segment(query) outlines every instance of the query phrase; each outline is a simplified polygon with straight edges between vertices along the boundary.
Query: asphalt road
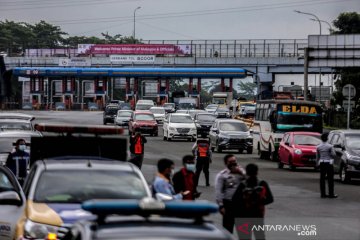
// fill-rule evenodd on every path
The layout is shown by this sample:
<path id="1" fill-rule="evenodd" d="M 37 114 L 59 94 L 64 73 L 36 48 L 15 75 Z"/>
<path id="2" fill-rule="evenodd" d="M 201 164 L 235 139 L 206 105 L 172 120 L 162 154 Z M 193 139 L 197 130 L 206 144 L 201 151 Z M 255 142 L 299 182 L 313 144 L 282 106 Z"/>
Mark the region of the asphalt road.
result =
<path id="1" fill-rule="evenodd" d="M 281 169 L 277 169 L 277 163 L 266 160 L 259 159 L 257 155 L 240 154 L 233 152 L 236 156 L 240 164 L 245 167 L 249 163 L 256 163 L 259 167 L 259 178 L 266 180 L 269 184 L 274 196 L 275 201 L 266 207 L 266 223 L 283 225 L 290 224 L 315 224 L 317 232 L 315 236 L 301 236 L 297 235 L 293 232 L 285 233 L 278 231 L 270 231 L 267 235 L 267 239 L 280 239 L 282 235 L 286 239 L 304 239 L 360 239 L 360 206 L 359 202 L 360 196 L 360 180 L 356 180 L 349 184 L 343 184 L 336 180 L 335 183 L 335 192 L 340 196 L 336 199 L 321 199 L 319 191 L 319 173 L 311 169 L 299 169 L 292 171 L 287 168 Z M 148 182 L 151 183 L 156 172 L 156 163 L 159 158 L 169 158 L 174 160 L 177 169 L 181 167 L 181 160 L 184 155 L 191 153 L 192 142 L 182 141 L 163 141 L 162 132 L 162 126 L 159 126 L 159 137 L 147 137 L 148 142 L 145 146 L 144 166 L 142 170 Z M 72 123 L 77 124 L 102 124 L 102 112 L 80 112 L 32 111 L 26 113 L 33 114 L 36 118 L 36 122 Z M 215 176 L 220 170 L 224 168 L 223 159 L 226 153 L 213 153 L 213 161 L 210 168 L 211 187 L 205 187 L 203 174 L 200 178 L 199 189 L 202 194 L 200 199 L 205 199 L 210 201 L 214 201 L 214 180 Z M 221 216 L 219 214 L 208 217 L 216 223 L 221 226 Z M 338 180 L 338 175 L 334 177 Z"/>

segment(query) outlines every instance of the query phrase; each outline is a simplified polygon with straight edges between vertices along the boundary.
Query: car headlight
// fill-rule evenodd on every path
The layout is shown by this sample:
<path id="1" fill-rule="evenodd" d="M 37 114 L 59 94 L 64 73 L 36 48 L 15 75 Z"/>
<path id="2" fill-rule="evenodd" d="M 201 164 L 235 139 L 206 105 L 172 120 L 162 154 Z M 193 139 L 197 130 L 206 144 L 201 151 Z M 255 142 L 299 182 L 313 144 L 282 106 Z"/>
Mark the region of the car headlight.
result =
<path id="1" fill-rule="evenodd" d="M 36 239 L 46 239 L 48 235 L 48 233 L 57 233 L 58 227 L 56 226 L 49 225 L 38 223 L 28 220 L 25 222 L 24 229 L 24 236 L 25 238 Z"/>
<path id="2" fill-rule="evenodd" d="M 253 142 L 253 138 L 246 138 L 246 142 L 251 143 Z"/>
<path id="3" fill-rule="evenodd" d="M 299 149 L 295 149 L 294 152 L 296 154 L 301 155 L 302 153 L 303 152 Z"/>
<path id="4" fill-rule="evenodd" d="M 200 124 L 196 124 L 197 129 L 198 128 L 201 128 L 201 125 Z"/>

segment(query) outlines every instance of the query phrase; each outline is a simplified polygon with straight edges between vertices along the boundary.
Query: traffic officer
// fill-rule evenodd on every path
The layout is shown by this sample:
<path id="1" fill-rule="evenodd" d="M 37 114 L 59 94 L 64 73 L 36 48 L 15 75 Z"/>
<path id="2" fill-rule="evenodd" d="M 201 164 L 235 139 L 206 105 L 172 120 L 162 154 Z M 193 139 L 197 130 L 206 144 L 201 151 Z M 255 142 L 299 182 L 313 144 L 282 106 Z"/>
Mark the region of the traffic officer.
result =
<path id="1" fill-rule="evenodd" d="M 211 162 L 211 156 L 212 158 L 210 147 L 208 140 L 204 139 L 198 139 L 194 144 L 192 148 L 193 155 L 196 157 L 196 173 L 195 171 L 196 179 L 196 185 L 198 184 L 199 178 L 202 171 L 204 172 L 205 179 L 206 183 L 206 186 L 210 186 L 209 179 L 209 166 Z"/>
<path id="2" fill-rule="evenodd" d="M 18 139 L 15 144 L 15 147 L 14 151 L 9 154 L 6 162 L 6 166 L 12 171 L 18 180 L 21 186 L 23 183 L 27 175 L 27 171 L 29 163 L 30 157 L 29 153 L 26 152 L 26 141 L 23 139 Z"/>
<path id="3" fill-rule="evenodd" d="M 130 162 L 137 166 L 140 170 L 141 169 L 143 161 L 144 153 L 144 144 L 147 143 L 147 139 L 139 132 L 137 132 L 131 136 L 130 139 L 130 147 L 131 157 Z"/>
<path id="4" fill-rule="evenodd" d="M 234 226 L 235 222 L 235 218 L 234 211 L 235 209 L 232 202 L 232 198 L 241 181 L 245 179 L 245 169 L 238 164 L 235 155 L 229 154 L 224 157 L 224 163 L 226 166 L 226 168 L 219 172 L 216 177 L 215 184 L 215 188 L 216 200 L 219 206 L 220 212 L 223 216 L 223 227 L 232 233 Z"/>
<path id="5" fill-rule="evenodd" d="M 325 133 L 321 135 L 321 137 L 322 143 L 317 146 L 317 151 L 316 155 L 317 165 L 320 165 L 320 186 L 321 198 L 336 198 L 339 196 L 335 194 L 334 193 L 334 170 L 333 166 L 334 158 L 336 155 L 335 151 L 332 145 L 328 143 L 327 144 L 328 137 L 328 133 Z M 325 186 L 325 180 L 327 177 L 328 183 L 329 195 L 326 195 Z"/>

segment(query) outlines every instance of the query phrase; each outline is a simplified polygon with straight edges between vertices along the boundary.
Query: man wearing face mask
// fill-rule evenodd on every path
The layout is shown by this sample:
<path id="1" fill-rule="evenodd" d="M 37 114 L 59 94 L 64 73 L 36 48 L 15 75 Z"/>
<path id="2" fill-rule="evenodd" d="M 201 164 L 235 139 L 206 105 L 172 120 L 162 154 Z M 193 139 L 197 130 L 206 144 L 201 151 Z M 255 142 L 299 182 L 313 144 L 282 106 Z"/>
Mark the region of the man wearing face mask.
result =
<path id="1" fill-rule="evenodd" d="M 196 169 L 195 164 L 194 156 L 190 155 L 185 155 L 183 158 L 183 167 L 179 171 L 174 174 L 173 179 L 174 188 L 176 193 L 180 193 L 182 192 L 189 191 L 189 194 L 183 196 L 184 201 L 185 200 L 194 200 L 200 196 L 200 195 L 199 191 L 198 193 L 196 187 L 197 189 L 195 170 Z"/>
<path id="2" fill-rule="evenodd" d="M 245 179 L 245 172 L 244 168 L 237 164 L 235 155 L 229 154 L 224 157 L 224 163 L 226 166 L 226 168 L 219 172 L 216 177 L 215 184 L 215 188 L 216 200 L 219 206 L 220 212 L 223 216 L 223 227 L 233 234 L 233 230 L 235 222 L 235 215 L 233 214 L 235 209 L 232 202 L 232 198 L 235 192 L 241 181 Z"/>
<path id="3" fill-rule="evenodd" d="M 18 139 L 15 144 L 15 150 L 11 153 L 9 155 L 6 162 L 6 166 L 12 171 L 18 180 L 20 184 L 21 185 L 22 185 L 27 175 L 27 168 L 29 163 L 30 155 L 25 151 L 26 149 L 26 143 L 24 139 Z"/>
<path id="4" fill-rule="evenodd" d="M 152 186 L 153 193 L 154 197 L 156 193 L 162 193 L 167 195 L 172 196 L 173 199 L 184 199 L 182 198 L 190 193 L 190 191 L 186 191 L 178 193 L 176 193 L 172 184 L 171 179 L 173 174 L 174 168 L 174 163 L 172 160 L 163 158 L 165 159 L 160 159 L 157 164 L 158 172 L 156 176 Z"/>

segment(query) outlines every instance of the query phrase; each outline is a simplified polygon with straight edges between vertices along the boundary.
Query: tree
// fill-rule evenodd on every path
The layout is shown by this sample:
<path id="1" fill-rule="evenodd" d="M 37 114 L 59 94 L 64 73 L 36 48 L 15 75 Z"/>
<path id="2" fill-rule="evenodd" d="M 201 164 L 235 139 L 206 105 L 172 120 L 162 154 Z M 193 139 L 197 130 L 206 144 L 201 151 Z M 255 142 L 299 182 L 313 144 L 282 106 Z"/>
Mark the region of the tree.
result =
<path id="1" fill-rule="evenodd" d="M 336 34 L 351 34 L 360 33 L 360 14 L 355 12 L 348 12 L 346 13 L 342 13 L 333 21 L 333 25 L 337 28 L 331 33 Z"/>
<path id="2" fill-rule="evenodd" d="M 65 32 L 63 32 L 59 26 L 55 26 L 45 22 L 45 21 L 41 20 L 40 22 L 34 25 L 32 25 L 28 24 L 28 26 L 32 31 L 35 36 L 36 40 L 36 45 L 40 48 L 55 48 L 60 46 L 64 39 L 63 36 L 65 35 L 69 35 Z"/>
<path id="3" fill-rule="evenodd" d="M 10 54 L 10 55 L 15 54 L 20 54 L 25 51 L 25 49 L 27 45 L 27 43 L 32 42 L 35 38 L 35 36 L 32 31 L 28 28 L 26 23 L 16 23 L 12 21 L 7 21 L 7 20 L 4 22 L 0 22 L 0 51 L 4 51 Z"/>
<path id="4" fill-rule="evenodd" d="M 357 91 L 357 94 L 354 100 L 355 100 L 357 107 L 355 113 L 351 116 L 355 117 L 360 115 L 359 101 L 360 93 L 359 95 L 360 89 L 360 67 L 354 67 L 350 68 L 343 68 L 337 69 L 341 77 L 335 82 L 335 84 L 337 91 L 333 93 L 334 98 L 333 105 L 337 104 L 341 106 L 344 99 L 342 93 L 342 89 L 346 84 L 350 84 L 354 85 Z M 342 13 L 333 21 L 333 25 L 338 29 L 332 32 L 332 34 L 353 34 L 360 33 L 360 14 L 355 12 L 349 12 L 347 13 Z"/>
<path id="5" fill-rule="evenodd" d="M 256 83 L 250 82 L 239 81 L 238 86 L 238 87 L 240 90 L 238 94 L 239 96 L 237 97 L 240 97 L 252 100 L 255 98 L 257 86 Z"/>

